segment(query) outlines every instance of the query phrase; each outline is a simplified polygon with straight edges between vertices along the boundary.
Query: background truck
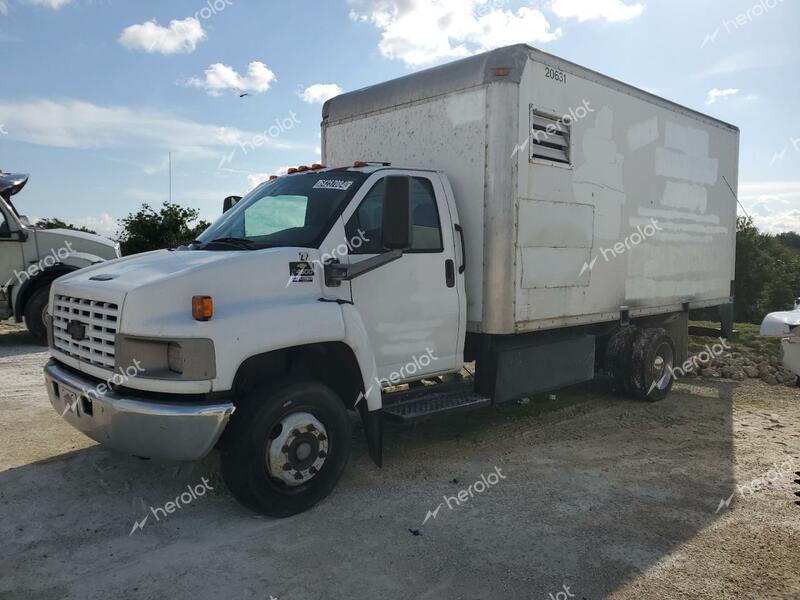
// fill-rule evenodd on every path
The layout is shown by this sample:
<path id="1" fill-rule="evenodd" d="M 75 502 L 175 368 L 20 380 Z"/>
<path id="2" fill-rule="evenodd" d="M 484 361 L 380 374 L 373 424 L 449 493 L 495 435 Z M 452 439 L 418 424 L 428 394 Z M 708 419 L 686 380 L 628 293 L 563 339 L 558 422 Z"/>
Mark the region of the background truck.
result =
<path id="1" fill-rule="evenodd" d="M 52 289 L 52 358 L 45 373 L 54 410 L 92 438 L 130 454 L 184 460 L 198 459 L 219 443 L 223 477 L 239 502 L 267 514 L 283 517 L 307 509 L 332 491 L 348 460 L 351 442 L 350 410 L 360 412 L 371 457 L 381 466 L 383 419 L 406 422 L 502 403 L 603 376 L 620 392 L 646 400 L 663 399 L 673 384 L 672 368 L 686 359 L 689 316 L 715 317 L 730 331 L 734 270 L 738 129 L 527 46 L 511 46 L 331 99 L 323 108 L 323 159 L 328 163 L 292 168 L 286 176 L 271 178 L 233 206 L 197 240 L 176 251 L 157 251 L 96 266 L 59 279 Z M 108 386 L 109 377 L 130 374 Z"/>
<path id="2" fill-rule="evenodd" d="M 11 199 L 27 184 L 28 175 L 6 173 L 0 172 L 0 320 L 12 317 L 18 322 L 23 320 L 38 344 L 47 344 L 46 319 L 50 287 L 53 280 L 64 274 L 92 264 L 120 256 L 118 244 L 96 235 L 65 229 L 41 229 L 30 225 L 26 218 L 19 214 Z"/>

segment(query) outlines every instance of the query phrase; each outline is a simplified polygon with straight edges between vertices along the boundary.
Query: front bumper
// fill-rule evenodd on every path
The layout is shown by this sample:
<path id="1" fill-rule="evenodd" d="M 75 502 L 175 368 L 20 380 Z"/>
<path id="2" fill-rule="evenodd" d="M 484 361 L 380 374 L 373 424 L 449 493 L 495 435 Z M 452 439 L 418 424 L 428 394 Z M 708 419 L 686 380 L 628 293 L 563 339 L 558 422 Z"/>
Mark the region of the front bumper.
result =
<path id="1" fill-rule="evenodd" d="M 75 375 L 51 359 L 44 371 L 50 401 L 55 411 L 74 427 L 89 437 L 110 448 L 137 456 L 175 460 L 196 460 L 206 455 L 216 443 L 235 409 L 232 403 L 197 404 L 157 402 L 111 391 L 98 395 L 94 381 Z"/>

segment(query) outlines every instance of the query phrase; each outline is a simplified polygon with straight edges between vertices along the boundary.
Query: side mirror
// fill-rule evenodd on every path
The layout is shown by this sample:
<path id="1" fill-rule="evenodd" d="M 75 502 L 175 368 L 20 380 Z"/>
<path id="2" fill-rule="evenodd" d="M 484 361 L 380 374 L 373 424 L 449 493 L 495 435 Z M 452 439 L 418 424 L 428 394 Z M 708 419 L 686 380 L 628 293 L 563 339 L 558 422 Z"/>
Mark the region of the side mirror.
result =
<path id="1" fill-rule="evenodd" d="M 240 196 L 229 196 L 224 199 L 223 206 L 223 214 L 229 210 L 239 202 L 243 198 Z"/>
<path id="2" fill-rule="evenodd" d="M 387 176 L 385 184 L 385 193 L 383 203 L 382 237 L 384 247 L 390 250 L 405 250 L 411 246 L 410 192 L 410 178 L 403 176 Z"/>

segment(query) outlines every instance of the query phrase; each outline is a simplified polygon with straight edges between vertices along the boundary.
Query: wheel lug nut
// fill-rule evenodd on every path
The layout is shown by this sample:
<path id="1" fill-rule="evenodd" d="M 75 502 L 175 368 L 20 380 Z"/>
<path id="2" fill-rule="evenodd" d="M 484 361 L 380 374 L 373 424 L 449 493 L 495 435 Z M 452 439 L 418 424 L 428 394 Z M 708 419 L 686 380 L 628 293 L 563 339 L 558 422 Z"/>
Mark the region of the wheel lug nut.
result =
<path id="1" fill-rule="evenodd" d="M 327 453 L 323 450 L 322 450 L 318 452 L 318 456 L 321 458 L 325 458 L 327 455 Z"/>
<path id="2" fill-rule="evenodd" d="M 317 473 L 317 471 L 316 467 L 312 466 L 309 469 L 309 473 L 312 474 L 312 475 Z"/>
<path id="3" fill-rule="evenodd" d="M 281 453 L 288 454 L 289 452 L 289 447 L 288 445 L 284 445 L 281 450 L 283 452 Z"/>
<path id="4" fill-rule="evenodd" d="M 320 441 L 326 441 L 327 439 L 326 435 L 321 433 L 316 438 Z"/>
<path id="5" fill-rule="evenodd" d="M 284 471 L 288 471 L 292 470 L 292 466 L 291 465 L 287 463 L 288 464 L 284 464 L 282 468 L 283 468 Z"/>
<path id="6" fill-rule="evenodd" d="M 304 477 L 303 476 L 300 472 L 296 472 L 294 475 L 294 477 L 296 480 L 300 480 Z"/>
<path id="7" fill-rule="evenodd" d="M 310 432 L 316 431 L 315 425 L 311 424 L 307 426 L 307 431 Z"/>

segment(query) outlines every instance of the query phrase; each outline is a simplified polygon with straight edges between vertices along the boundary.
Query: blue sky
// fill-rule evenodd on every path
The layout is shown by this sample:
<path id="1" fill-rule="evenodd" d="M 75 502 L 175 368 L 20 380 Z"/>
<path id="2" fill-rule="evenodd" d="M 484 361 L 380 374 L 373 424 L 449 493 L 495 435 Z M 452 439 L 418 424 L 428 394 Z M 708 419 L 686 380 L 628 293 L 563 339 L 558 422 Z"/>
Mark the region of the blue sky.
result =
<path id="1" fill-rule="evenodd" d="M 800 94 L 800 3 L 795 0 L 437 0 L 134 0 L 0 0 L 0 52 L 4 83 L 0 92 L 0 170 L 32 173 L 29 185 L 19 196 L 20 209 L 32 217 L 57 217 L 111 234 L 117 220 L 147 202 L 158 207 L 168 196 L 167 153 L 173 152 L 173 201 L 198 208 L 207 220 L 219 216 L 223 196 L 248 191 L 257 180 L 288 166 L 317 161 L 322 101 L 339 90 L 349 91 L 497 46 L 525 42 L 741 127 L 740 201 L 764 230 L 800 230 L 800 120 L 797 116 Z"/>

